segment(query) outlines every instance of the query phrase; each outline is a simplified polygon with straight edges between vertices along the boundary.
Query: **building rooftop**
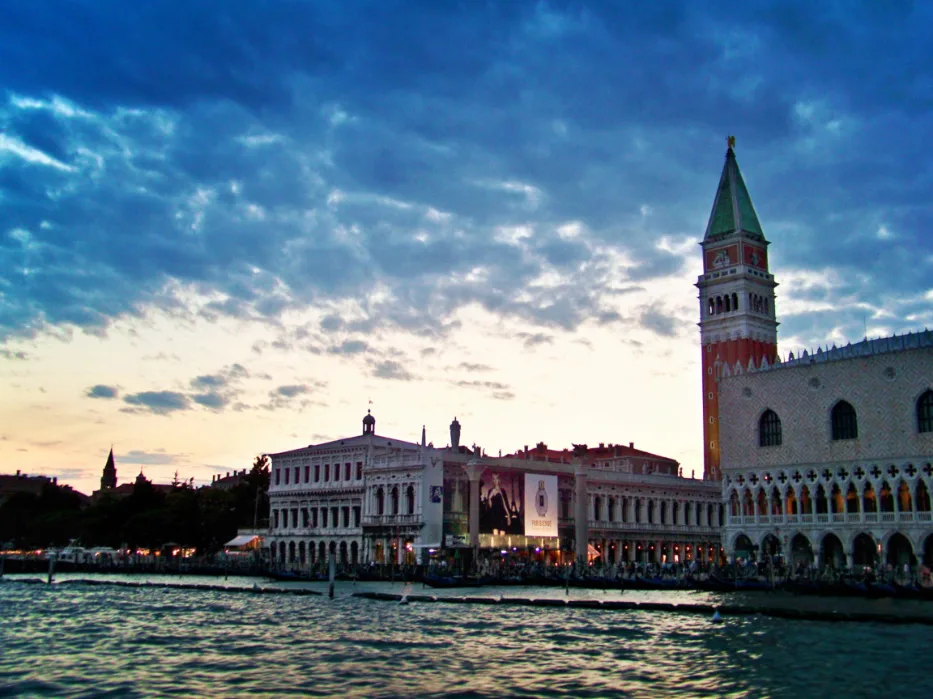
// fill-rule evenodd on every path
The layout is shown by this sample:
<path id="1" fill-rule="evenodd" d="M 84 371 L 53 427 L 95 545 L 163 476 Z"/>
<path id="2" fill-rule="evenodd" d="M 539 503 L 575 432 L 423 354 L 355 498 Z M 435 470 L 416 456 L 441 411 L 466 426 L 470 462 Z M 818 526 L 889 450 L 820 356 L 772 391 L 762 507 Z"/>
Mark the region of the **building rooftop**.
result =
<path id="1" fill-rule="evenodd" d="M 725 162 L 704 238 L 708 241 L 734 233 L 742 231 L 755 237 L 764 238 L 762 229 L 736 160 L 734 152 L 734 138 L 730 137 Z"/>
<path id="2" fill-rule="evenodd" d="M 864 340 L 854 344 L 850 343 L 843 347 L 818 348 L 816 352 L 803 351 L 798 357 L 791 352 L 783 362 L 779 359 L 773 364 L 768 363 L 766 359 L 757 367 L 752 359 L 744 368 L 739 362 L 732 366 L 724 365 L 720 371 L 723 378 L 738 375 L 763 371 L 771 371 L 854 359 L 933 347 L 933 331 L 925 329 L 921 332 L 908 333 L 900 336 L 894 335 L 890 337 Z"/>

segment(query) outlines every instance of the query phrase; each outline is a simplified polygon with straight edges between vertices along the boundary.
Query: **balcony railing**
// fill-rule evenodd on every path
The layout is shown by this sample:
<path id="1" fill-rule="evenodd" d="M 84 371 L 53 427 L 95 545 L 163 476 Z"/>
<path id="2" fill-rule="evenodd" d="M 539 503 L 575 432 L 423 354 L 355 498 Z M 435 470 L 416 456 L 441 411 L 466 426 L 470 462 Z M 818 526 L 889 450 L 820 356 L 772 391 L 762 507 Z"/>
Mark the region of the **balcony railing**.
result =
<path id="1" fill-rule="evenodd" d="M 707 534 L 718 533 L 718 527 L 688 525 L 639 522 L 613 522 L 589 520 L 588 525 L 590 531 L 595 529 L 602 530 L 660 533 Z"/>
<path id="2" fill-rule="evenodd" d="M 394 515 L 368 515 L 363 518 L 363 526 L 407 526 L 420 524 L 421 520 L 421 516 L 417 514 L 398 514 Z"/>
<path id="3" fill-rule="evenodd" d="M 855 524 L 868 523 L 893 523 L 923 521 L 928 522 L 933 520 L 933 512 L 866 512 L 864 513 L 837 513 L 766 515 L 732 515 L 727 518 L 731 525 L 752 525 L 767 526 L 784 524 L 843 523 Z"/>

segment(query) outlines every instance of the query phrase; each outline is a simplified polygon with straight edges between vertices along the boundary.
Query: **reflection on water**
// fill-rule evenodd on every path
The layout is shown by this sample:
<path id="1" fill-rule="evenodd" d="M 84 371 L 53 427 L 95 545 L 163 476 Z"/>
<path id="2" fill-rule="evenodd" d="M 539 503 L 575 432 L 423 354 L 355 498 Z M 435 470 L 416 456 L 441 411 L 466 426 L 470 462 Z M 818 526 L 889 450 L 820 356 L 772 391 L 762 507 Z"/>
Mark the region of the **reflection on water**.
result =
<path id="1" fill-rule="evenodd" d="M 338 585 L 336 598 L 241 594 L 218 591 L 76 585 L 24 585 L 8 580 L 0 585 L 0 696 L 110 696 L 293 694 L 357 696 L 565 697 L 768 696 L 922 696 L 927 680 L 917 660 L 933 638 L 933 627 L 797 622 L 759 617 L 738 617 L 716 626 L 703 617 L 676 613 L 427 604 L 401 605 L 349 597 L 350 592 L 375 586 Z M 507 594 L 526 597 L 554 596 L 559 590 L 509 590 Z M 572 591 L 573 596 L 619 599 L 619 592 Z M 204 581 L 252 587 L 255 580 Z M 381 586 L 376 589 L 403 591 L 403 585 Z"/>

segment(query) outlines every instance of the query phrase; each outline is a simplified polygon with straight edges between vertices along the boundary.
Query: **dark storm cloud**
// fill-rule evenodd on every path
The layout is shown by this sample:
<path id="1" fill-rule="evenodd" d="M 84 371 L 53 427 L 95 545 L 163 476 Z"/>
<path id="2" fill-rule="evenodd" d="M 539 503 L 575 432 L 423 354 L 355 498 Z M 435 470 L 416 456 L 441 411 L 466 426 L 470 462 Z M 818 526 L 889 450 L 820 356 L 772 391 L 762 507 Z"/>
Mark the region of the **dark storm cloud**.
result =
<path id="1" fill-rule="evenodd" d="M 125 410 L 133 412 L 148 412 L 160 415 L 167 415 L 173 412 L 182 411 L 190 409 L 190 399 L 184 394 L 172 391 L 146 391 L 125 396 L 123 400 L 127 404 L 134 407 Z"/>
<path id="2" fill-rule="evenodd" d="M 370 362 L 373 377 L 392 380 L 409 381 L 413 380 L 415 377 L 397 361 L 391 360 L 377 361 Z"/>
<path id="3" fill-rule="evenodd" d="M 299 395 L 307 393 L 311 390 L 308 385 L 283 385 L 275 389 L 269 394 L 284 398 L 292 398 Z"/>
<path id="4" fill-rule="evenodd" d="M 299 384 L 281 385 L 269 391 L 268 396 L 269 400 L 259 407 L 265 410 L 272 411 L 282 409 L 296 409 L 300 411 L 313 403 L 319 405 L 325 405 L 324 403 L 312 401 L 309 397 L 312 393 L 325 387 L 326 383 L 314 381 L 309 383 Z"/>
<path id="5" fill-rule="evenodd" d="M 677 318 L 656 309 L 646 309 L 641 313 L 640 320 L 641 326 L 663 337 L 673 337 L 677 335 L 678 328 L 683 326 L 683 323 Z"/>
<path id="6" fill-rule="evenodd" d="M 151 2 L 142 7 L 104 1 L 64 6 L 24 2 L 8 4 L 0 30 L 0 152 L 4 226 L 0 234 L 0 339 L 75 326 L 101 335 L 115 318 L 158 308 L 276 324 L 284 312 L 329 300 L 359 302 L 361 314 L 328 313 L 320 331 L 363 333 L 394 326 L 431 339 L 445 335 L 455 310 L 470 304 L 544 328 L 573 330 L 586 320 L 621 321 L 610 303 L 620 282 L 684 274 L 686 256 L 658 248 L 660 236 L 702 236 L 721 165 L 724 135 L 737 129 L 740 163 L 772 247 L 773 270 L 829 265 L 863 274 L 854 300 L 887 304 L 927 288 L 933 261 L 930 159 L 917 156 L 930 130 L 932 48 L 924 33 L 933 18 L 928 6 L 903 3 L 747 3 L 737 10 L 663 1 L 624 8 L 615 3 L 410 3 L 403 12 L 393 5 L 346 3 L 273 3 L 258 13 L 247 4 Z M 363 341 L 307 342 L 279 347 L 357 354 Z M 191 387 L 202 405 L 220 410 L 227 394 L 208 381 Z M 620 277 L 603 259 L 606 246 L 621 251 L 632 264 Z M 182 286 L 213 297 L 196 310 L 172 290 Z M 848 332 L 861 324 L 855 303 L 832 321 Z M 782 319 L 782 332 L 797 334 L 808 322 L 791 314 Z M 924 318 L 931 301 L 921 297 L 904 317 Z M 580 225 L 577 238 L 558 234 L 570 222 Z M 390 291 L 379 303 L 365 300 L 377 288 Z M 533 284 L 543 274 L 558 276 L 557 285 Z M 660 333 L 670 330 L 663 318 L 649 317 Z M 502 233 L 519 227 L 529 232 L 516 240 Z"/>
<path id="7" fill-rule="evenodd" d="M 118 395 L 118 390 L 116 387 L 104 385 L 96 385 L 87 390 L 86 396 L 91 398 L 106 399 L 115 399 Z"/>

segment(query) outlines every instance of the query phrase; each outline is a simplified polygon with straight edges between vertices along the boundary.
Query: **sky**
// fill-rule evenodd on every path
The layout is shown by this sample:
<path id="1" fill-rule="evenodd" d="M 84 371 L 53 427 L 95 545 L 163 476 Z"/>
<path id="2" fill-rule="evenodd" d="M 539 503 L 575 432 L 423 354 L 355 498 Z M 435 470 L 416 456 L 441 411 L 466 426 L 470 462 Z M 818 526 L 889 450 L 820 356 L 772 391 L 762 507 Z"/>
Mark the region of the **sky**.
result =
<path id="1" fill-rule="evenodd" d="M 535 444 L 626 443 L 679 460 L 686 475 L 703 473 L 697 289 L 700 247 L 730 136 L 771 250 L 781 353 L 933 327 L 933 57 L 931 4 L 903 2 L 651 2 L 624 8 L 613 2 L 172 1 L 6 0 L 0 38 L 0 471 L 52 475 L 84 492 L 95 490 L 112 444 L 120 483 L 142 472 L 159 483 L 249 468 L 255 456 L 360 433 L 362 416 L 371 408 L 378 433 L 416 442 L 425 424 L 429 441 L 443 447 L 455 415 L 463 426 L 462 442 L 496 454 Z"/>

